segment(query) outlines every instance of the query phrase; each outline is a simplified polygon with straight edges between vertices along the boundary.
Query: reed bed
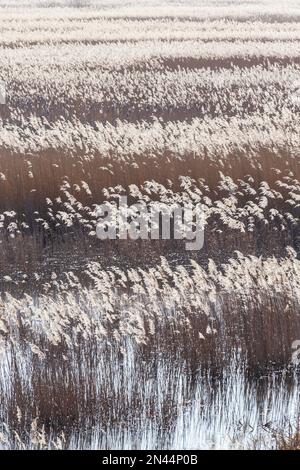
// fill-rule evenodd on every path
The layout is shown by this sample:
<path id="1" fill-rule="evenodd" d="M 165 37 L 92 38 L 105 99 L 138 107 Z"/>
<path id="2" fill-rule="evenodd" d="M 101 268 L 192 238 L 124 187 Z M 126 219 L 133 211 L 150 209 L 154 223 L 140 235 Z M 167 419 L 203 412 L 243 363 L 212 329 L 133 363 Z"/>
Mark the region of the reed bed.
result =
<path id="1" fill-rule="evenodd" d="M 216 1 L 164 2 L 120 3 L 114 0 L 32 2 L 0 0 L 0 85 L 6 88 L 5 104 L 0 104 L 0 449 L 192 449 L 213 448 L 270 449 L 299 447 L 299 369 L 295 347 L 300 337 L 299 203 L 300 199 L 299 138 L 300 84 L 299 80 L 300 8 L 295 0 L 286 7 L 268 0 L 220 3 Z M 99 240 L 96 235 L 97 205 L 104 202 L 115 209 L 121 196 L 128 196 L 129 203 L 201 204 L 204 220 L 205 243 L 201 251 L 187 252 L 183 240 Z"/>
<path id="2" fill-rule="evenodd" d="M 287 258 L 280 263 L 273 258 L 265 261 L 240 256 L 218 270 L 211 260 L 208 272 L 193 262 L 189 271 L 181 266 L 173 271 L 165 260 L 151 270 L 105 271 L 94 261 L 84 274 L 92 280 L 93 288 L 85 289 L 73 273 L 69 272 L 65 283 L 52 279 L 54 293 L 35 297 L 27 295 L 21 300 L 7 294 L 1 307 L 2 360 L 1 365 L 1 418 L 3 422 L 2 445 L 23 448 L 52 448 L 59 447 L 108 448 L 167 447 L 202 448 L 210 445 L 226 447 L 276 446 L 280 433 L 296 429 L 298 414 L 298 385 L 296 371 L 291 365 L 291 345 L 300 333 L 299 298 L 299 261 L 295 258 Z M 250 401 L 248 411 L 244 407 L 248 396 Z M 260 387 L 261 382 L 262 402 L 258 402 Z M 211 397 L 208 391 L 211 386 L 215 391 Z M 228 415 L 221 417 L 226 408 Z"/>

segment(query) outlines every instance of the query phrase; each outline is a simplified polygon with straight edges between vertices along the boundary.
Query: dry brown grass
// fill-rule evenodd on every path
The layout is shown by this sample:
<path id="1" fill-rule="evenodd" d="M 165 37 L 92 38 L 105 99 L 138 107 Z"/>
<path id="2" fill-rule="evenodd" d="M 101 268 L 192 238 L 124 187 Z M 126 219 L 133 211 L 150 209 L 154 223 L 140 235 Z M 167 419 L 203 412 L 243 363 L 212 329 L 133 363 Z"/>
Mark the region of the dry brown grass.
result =
<path id="1" fill-rule="evenodd" d="M 81 202 L 85 204 L 100 203 L 104 200 L 102 189 L 112 186 L 121 185 L 126 188 L 131 184 L 141 185 L 147 180 L 152 180 L 164 184 L 169 180 L 173 181 L 175 190 L 180 175 L 192 176 L 195 180 L 202 177 L 214 192 L 219 180 L 219 171 L 235 180 L 250 175 L 257 181 L 266 181 L 271 185 L 279 178 L 273 170 L 275 168 L 282 172 L 290 170 L 296 179 L 300 179 L 300 169 L 298 160 L 287 153 L 279 155 L 263 149 L 249 158 L 243 152 L 228 156 L 225 162 L 220 155 L 220 160 L 212 161 L 210 157 L 187 155 L 181 159 L 171 154 L 159 155 L 155 157 L 147 155 L 132 155 L 127 163 L 112 156 L 109 160 L 99 155 L 89 158 L 79 155 L 72 157 L 66 153 L 49 151 L 33 156 L 14 155 L 2 150 L 0 155 L 1 169 L 5 175 L 5 181 L 0 181 L 0 210 L 16 210 L 21 213 L 31 214 L 36 210 L 40 211 L 45 210 L 47 197 L 54 200 L 58 195 L 62 184 L 66 177 L 74 184 L 80 184 L 82 180 L 87 182 L 92 192 L 92 197 L 81 193 Z M 138 163 L 138 168 L 134 168 L 133 162 Z M 109 164 L 110 171 L 103 170 Z"/>
<path id="2" fill-rule="evenodd" d="M 280 15 L 275 9 L 261 17 L 256 11 L 245 17 L 235 10 L 211 28 L 208 22 L 221 16 L 214 6 L 209 16 L 174 18 L 164 11 L 162 35 L 176 28 L 192 27 L 208 37 L 187 42 L 188 36 L 144 42 L 142 23 L 157 30 L 156 10 L 144 21 L 139 15 L 114 17 L 101 29 L 97 14 L 72 13 L 72 19 L 57 9 L 51 21 L 39 11 L 40 28 L 27 10 L 18 23 L 5 14 L 0 21 L 3 31 L 0 77 L 8 86 L 7 105 L 0 105 L 0 264 L 0 448 L 114 448 L 215 446 L 274 447 L 299 450 L 299 370 L 291 365 L 292 343 L 300 337 L 299 254 L 300 246 L 300 172 L 298 124 L 299 105 L 293 101 L 299 69 L 297 10 Z M 203 250 L 188 254 L 181 240 L 109 240 L 102 242 L 95 237 L 96 218 L 92 206 L 126 192 L 135 203 L 135 190 L 155 201 L 165 197 L 203 201 L 208 214 Z M 56 41 L 49 43 L 50 22 L 59 24 Z M 151 193 L 146 183 L 151 181 L 156 188 Z M 259 21 L 252 32 L 251 19 Z"/>

